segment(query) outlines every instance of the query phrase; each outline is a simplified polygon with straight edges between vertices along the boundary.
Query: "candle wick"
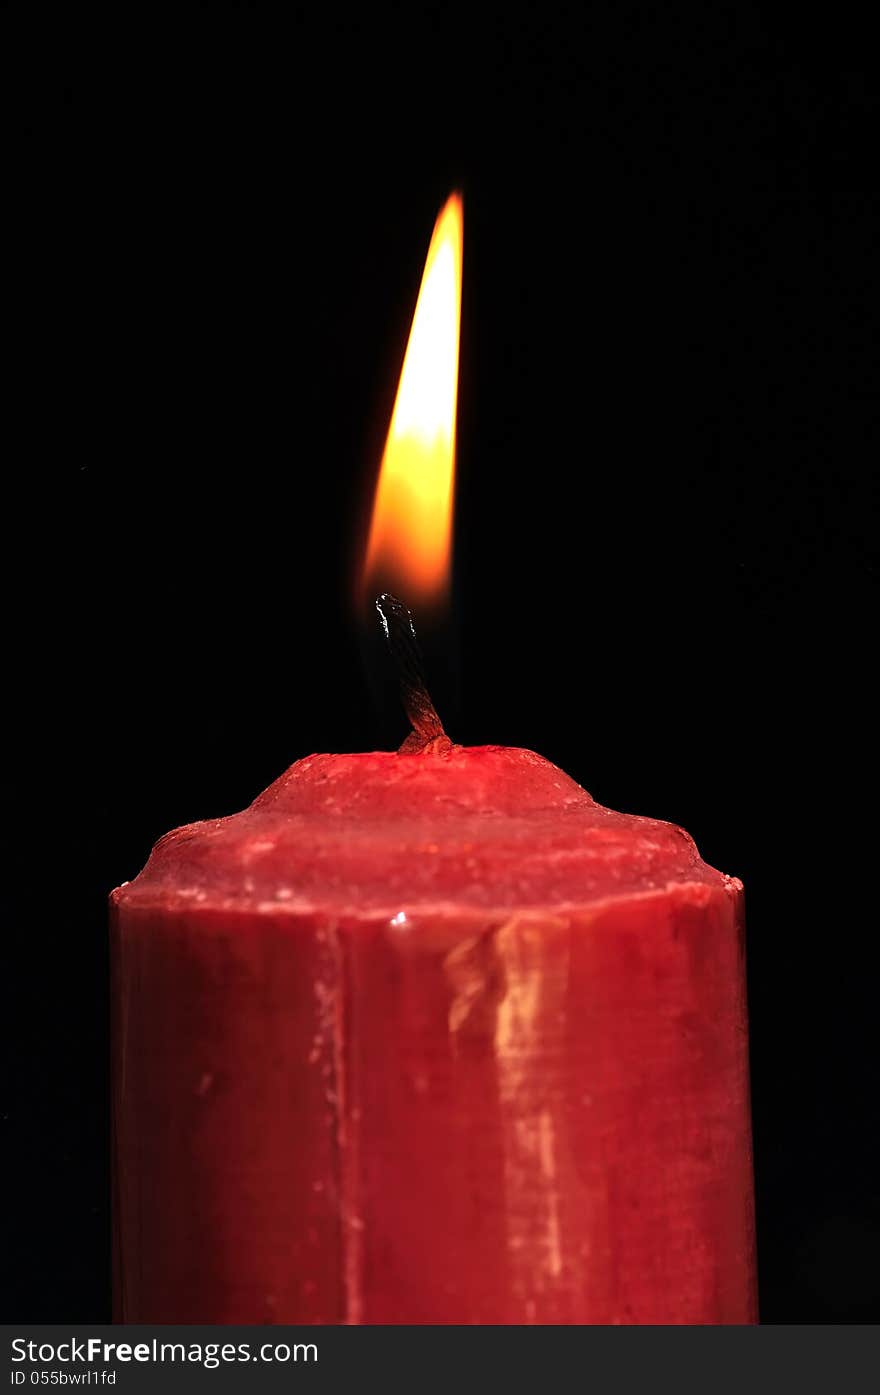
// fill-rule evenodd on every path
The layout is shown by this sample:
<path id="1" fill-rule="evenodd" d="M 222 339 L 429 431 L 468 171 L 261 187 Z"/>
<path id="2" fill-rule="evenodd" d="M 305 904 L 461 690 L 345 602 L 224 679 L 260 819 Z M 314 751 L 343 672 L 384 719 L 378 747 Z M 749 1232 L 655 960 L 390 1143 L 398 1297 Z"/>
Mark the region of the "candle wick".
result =
<path id="1" fill-rule="evenodd" d="M 400 599 L 384 591 L 376 598 L 375 603 L 387 644 L 395 665 L 402 704 L 413 731 L 403 744 L 401 750 L 414 751 L 439 738 L 448 739 L 428 691 L 421 652 L 411 611 Z"/>

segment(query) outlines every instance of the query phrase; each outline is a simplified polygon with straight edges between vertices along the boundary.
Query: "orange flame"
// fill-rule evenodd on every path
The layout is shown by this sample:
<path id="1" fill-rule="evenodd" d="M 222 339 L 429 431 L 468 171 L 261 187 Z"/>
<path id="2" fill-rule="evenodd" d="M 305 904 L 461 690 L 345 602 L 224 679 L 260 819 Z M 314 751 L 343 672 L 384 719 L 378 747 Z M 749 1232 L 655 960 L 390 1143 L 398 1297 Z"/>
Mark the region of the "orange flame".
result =
<path id="1" fill-rule="evenodd" d="M 364 570 L 364 586 L 376 591 L 389 589 L 413 606 L 431 607 L 443 601 L 449 589 L 451 566 L 457 393 L 462 270 L 463 212 L 461 196 L 452 194 L 437 219 L 428 252 L 377 483 Z"/>

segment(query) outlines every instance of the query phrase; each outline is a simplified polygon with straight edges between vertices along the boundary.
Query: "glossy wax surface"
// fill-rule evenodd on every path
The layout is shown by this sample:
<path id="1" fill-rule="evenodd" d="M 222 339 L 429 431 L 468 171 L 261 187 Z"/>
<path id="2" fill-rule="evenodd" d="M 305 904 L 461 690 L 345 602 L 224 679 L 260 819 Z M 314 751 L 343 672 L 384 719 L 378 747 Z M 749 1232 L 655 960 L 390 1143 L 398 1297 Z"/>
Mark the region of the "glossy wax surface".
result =
<path id="1" fill-rule="evenodd" d="M 457 747 L 442 741 L 416 754 L 313 756 L 296 764 L 240 815 L 188 826 L 161 839 L 140 877 L 113 893 L 115 1237 L 115 1316 L 134 1322 L 711 1322 L 752 1322 L 755 1310 L 741 885 L 703 864 L 690 837 L 670 825 L 606 811 L 558 769 L 529 751 Z"/>

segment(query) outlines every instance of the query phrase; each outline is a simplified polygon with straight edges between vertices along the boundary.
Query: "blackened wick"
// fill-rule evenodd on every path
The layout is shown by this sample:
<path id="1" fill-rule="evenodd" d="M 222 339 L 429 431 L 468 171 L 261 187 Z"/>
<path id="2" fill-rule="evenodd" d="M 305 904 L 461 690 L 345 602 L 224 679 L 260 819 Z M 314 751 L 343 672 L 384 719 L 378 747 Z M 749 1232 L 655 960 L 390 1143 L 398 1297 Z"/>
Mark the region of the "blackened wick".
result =
<path id="1" fill-rule="evenodd" d="M 444 730 L 428 691 L 420 649 L 411 612 L 401 600 L 389 593 L 382 593 L 376 598 L 375 603 L 397 674 L 402 703 L 419 745 L 445 736 Z"/>

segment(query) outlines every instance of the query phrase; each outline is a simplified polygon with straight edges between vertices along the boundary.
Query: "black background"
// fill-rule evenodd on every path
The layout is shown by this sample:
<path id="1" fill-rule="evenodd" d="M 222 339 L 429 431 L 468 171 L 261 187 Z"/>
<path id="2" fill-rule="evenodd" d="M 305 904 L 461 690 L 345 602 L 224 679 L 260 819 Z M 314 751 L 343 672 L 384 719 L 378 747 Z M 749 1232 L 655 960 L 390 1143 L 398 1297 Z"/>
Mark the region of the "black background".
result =
<path id="1" fill-rule="evenodd" d="M 422 11 L 318 27 L 264 11 L 210 7 L 158 28 L 145 19 L 8 20 L 4 278 L 10 304 L 4 535 L 9 767 L 4 988 L 13 1054 L 1 1105 L 10 1166 L 4 1195 L 9 1319 L 80 1322 L 108 1317 L 106 893 L 141 867 L 154 840 L 171 826 L 240 809 L 290 762 L 312 750 L 366 749 L 402 738 L 402 720 L 371 705 L 350 597 L 353 569 L 433 219 L 451 187 L 464 190 L 465 223 L 455 621 L 446 638 L 461 696 L 444 714 L 455 739 L 531 746 L 562 766 L 606 804 L 683 823 L 709 861 L 746 881 L 762 1320 L 769 1322 L 867 1322 L 880 1318 L 875 919 L 869 886 L 874 828 L 858 797 L 872 788 L 872 470 L 876 457 L 876 71 L 867 38 L 843 21 L 768 22 L 748 7 L 681 16 L 615 6 L 472 17 Z"/>

